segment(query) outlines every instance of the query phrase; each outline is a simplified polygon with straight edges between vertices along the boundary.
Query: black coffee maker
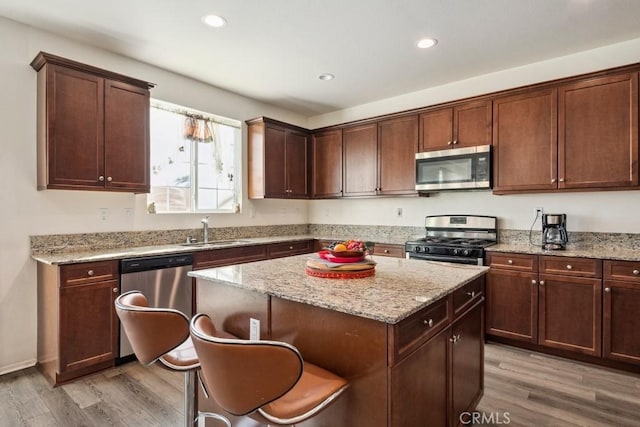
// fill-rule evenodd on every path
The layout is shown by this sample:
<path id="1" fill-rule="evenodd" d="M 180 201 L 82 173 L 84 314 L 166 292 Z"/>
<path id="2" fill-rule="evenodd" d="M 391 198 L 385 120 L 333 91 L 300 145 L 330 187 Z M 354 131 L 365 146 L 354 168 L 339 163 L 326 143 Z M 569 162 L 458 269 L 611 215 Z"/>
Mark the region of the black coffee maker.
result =
<path id="1" fill-rule="evenodd" d="M 542 248 L 545 250 L 564 250 L 568 241 L 568 237 L 566 227 L 566 214 L 542 214 Z"/>

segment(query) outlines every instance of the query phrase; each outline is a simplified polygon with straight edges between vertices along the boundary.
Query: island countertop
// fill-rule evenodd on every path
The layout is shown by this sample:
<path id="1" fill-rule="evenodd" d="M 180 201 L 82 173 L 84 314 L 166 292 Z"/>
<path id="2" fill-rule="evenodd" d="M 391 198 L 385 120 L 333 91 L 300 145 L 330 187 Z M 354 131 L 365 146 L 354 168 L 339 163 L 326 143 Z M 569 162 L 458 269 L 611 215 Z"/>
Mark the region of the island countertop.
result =
<path id="1" fill-rule="evenodd" d="M 367 278 L 349 279 L 336 279 L 312 277 L 305 273 L 306 262 L 313 254 L 296 256 L 194 271 L 187 273 L 197 279 L 211 281 L 293 301 L 304 303 L 345 313 L 393 324 L 398 322 L 486 273 L 489 267 L 384 257 L 373 257 L 377 264 L 375 275 Z"/>

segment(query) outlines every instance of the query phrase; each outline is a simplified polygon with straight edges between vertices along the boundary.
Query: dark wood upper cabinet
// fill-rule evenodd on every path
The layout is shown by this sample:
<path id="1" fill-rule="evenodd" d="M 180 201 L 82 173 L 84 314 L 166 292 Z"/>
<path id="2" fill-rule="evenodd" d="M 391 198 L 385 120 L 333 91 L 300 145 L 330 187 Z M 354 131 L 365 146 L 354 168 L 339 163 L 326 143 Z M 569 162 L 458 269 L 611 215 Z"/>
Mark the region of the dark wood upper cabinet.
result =
<path id="1" fill-rule="evenodd" d="M 517 95 L 499 98 L 493 101 L 493 149 L 494 171 L 494 192 L 536 190 L 552 190 L 556 188 L 557 164 L 557 89 L 545 89 Z"/>
<path id="2" fill-rule="evenodd" d="M 378 157 L 377 142 L 377 123 L 372 123 L 343 129 L 343 175 L 344 179 L 343 196 L 376 196 L 378 187 L 377 180 L 377 161 Z"/>
<path id="3" fill-rule="evenodd" d="M 313 198 L 333 198 L 342 196 L 343 176 L 343 152 L 342 129 L 336 129 L 314 134 L 312 140 L 312 190 L 311 194 Z"/>
<path id="4" fill-rule="evenodd" d="M 149 166 L 149 90 L 152 84 L 41 52 L 30 64 L 38 73 L 38 189 L 70 189 L 119 191 L 143 193 L 148 192 L 150 187 Z"/>
<path id="5" fill-rule="evenodd" d="M 451 107 L 436 109 L 420 114 L 420 139 L 419 148 L 420 152 L 486 145 L 491 145 L 491 121 L 492 113 L 490 100 L 483 100 L 469 102 Z"/>
<path id="6" fill-rule="evenodd" d="M 565 189 L 620 187 L 633 187 L 638 185 L 638 73 L 623 74 L 585 80 L 558 87 L 558 188 Z"/>
<path id="7" fill-rule="evenodd" d="M 309 135 L 307 131 L 298 127 L 264 117 L 246 121 L 248 128 L 248 164 L 248 180 L 249 198 L 253 199 L 270 198 L 308 198 L 309 194 L 308 175 L 308 151 Z"/>
<path id="8" fill-rule="evenodd" d="M 387 195 L 415 194 L 415 155 L 418 149 L 418 133 L 419 127 L 417 114 L 384 121 L 378 122 L 378 164 L 379 170 L 378 177 L 378 193 Z"/>

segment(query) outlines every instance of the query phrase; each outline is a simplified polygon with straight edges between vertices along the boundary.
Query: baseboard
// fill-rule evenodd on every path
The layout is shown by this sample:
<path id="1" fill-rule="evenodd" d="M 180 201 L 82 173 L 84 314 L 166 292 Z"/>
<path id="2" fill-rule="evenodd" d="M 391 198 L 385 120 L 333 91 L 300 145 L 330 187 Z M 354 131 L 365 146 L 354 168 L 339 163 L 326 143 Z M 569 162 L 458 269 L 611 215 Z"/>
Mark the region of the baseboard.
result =
<path id="1" fill-rule="evenodd" d="M 1 367 L 0 368 L 0 375 L 2 375 L 35 366 L 36 364 L 36 359 L 32 359 L 30 360 L 29 360 Z"/>

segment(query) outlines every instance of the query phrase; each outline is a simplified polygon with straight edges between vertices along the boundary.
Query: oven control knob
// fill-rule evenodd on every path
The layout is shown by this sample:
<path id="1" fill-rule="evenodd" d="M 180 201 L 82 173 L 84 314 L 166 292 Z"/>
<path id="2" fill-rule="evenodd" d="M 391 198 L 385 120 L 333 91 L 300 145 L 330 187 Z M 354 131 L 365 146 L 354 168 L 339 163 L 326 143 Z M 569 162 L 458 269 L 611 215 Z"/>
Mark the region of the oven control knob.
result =
<path id="1" fill-rule="evenodd" d="M 470 252 L 468 249 L 464 249 L 466 250 L 463 250 L 463 255 L 465 256 L 469 256 Z"/>
<path id="2" fill-rule="evenodd" d="M 458 255 L 460 252 L 460 250 L 456 248 L 453 249 L 453 254 L 456 255 Z"/>
<path id="3" fill-rule="evenodd" d="M 418 253 L 422 251 L 422 248 L 418 246 L 415 247 L 415 252 Z"/>
<path id="4" fill-rule="evenodd" d="M 429 247 L 424 247 L 422 248 L 421 248 L 423 252 L 427 253 L 428 251 L 429 253 Z"/>

